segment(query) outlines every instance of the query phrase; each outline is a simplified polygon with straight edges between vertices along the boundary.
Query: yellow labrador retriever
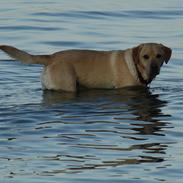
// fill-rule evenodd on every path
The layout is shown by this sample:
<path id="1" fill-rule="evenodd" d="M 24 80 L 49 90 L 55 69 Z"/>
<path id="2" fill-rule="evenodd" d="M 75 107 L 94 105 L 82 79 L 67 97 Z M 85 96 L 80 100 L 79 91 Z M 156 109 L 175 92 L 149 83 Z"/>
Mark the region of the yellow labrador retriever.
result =
<path id="1" fill-rule="evenodd" d="M 25 63 L 32 64 L 42 64 L 45 66 L 42 75 L 42 84 L 44 89 L 59 90 L 75 92 L 79 85 L 89 88 L 105 88 L 109 89 L 118 88 L 129 86 L 139 85 L 146 86 L 160 73 L 160 69 L 164 62 L 167 63 L 170 58 L 172 53 L 171 49 L 161 44 L 153 43 L 145 43 L 133 48 L 128 49 L 124 50 L 108 51 L 78 50 L 68 50 L 57 52 L 51 55 L 32 55 L 25 52 L 14 47 L 5 45 L 1 45 L 0 49 L 7 53 L 8 55 Z"/>

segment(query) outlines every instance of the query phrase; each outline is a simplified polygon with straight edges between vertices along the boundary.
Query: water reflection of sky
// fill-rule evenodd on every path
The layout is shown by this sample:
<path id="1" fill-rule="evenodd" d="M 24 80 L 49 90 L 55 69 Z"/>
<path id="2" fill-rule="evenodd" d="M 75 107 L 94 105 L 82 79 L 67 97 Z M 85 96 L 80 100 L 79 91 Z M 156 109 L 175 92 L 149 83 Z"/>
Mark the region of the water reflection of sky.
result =
<path id="1" fill-rule="evenodd" d="M 45 182 L 71 182 L 75 180 L 79 182 L 144 182 L 182 182 L 182 133 L 183 129 L 182 120 L 182 50 L 182 36 L 183 2 L 179 0 L 173 1 L 161 1 L 151 0 L 142 2 L 141 0 L 132 1 L 122 0 L 88 1 L 84 0 L 74 1 L 45 1 L 44 3 L 36 1 L 17 1 L 10 2 L 5 0 L 0 6 L 0 42 L 13 45 L 33 53 L 51 53 L 58 50 L 74 48 L 107 49 L 125 49 L 136 45 L 142 42 L 162 42 L 173 49 L 173 55 L 169 63 L 162 68 L 162 72 L 146 91 L 138 88 L 113 91 L 96 90 L 79 92 L 76 95 L 42 91 L 39 77 L 41 66 L 33 66 L 23 65 L 18 62 L 11 62 L 7 56 L 0 52 L 0 104 L 0 161 L 1 177 L 6 181 L 25 182 L 25 180 L 31 182 L 38 180 Z"/>

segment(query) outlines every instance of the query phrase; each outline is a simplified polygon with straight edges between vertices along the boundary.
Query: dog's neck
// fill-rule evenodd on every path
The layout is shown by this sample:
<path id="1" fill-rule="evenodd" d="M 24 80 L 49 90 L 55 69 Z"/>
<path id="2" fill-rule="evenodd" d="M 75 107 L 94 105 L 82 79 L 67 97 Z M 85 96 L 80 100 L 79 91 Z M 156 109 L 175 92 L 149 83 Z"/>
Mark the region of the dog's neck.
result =
<path id="1" fill-rule="evenodd" d="M 146 85 L 147 87 L 148 83 L 146 80 L 145 81 L 139 69 L 138 68 L 137 64 L 133 64 L 135 65 L 138 76 L 138 78 L 141 84 Z"/>
<path id="2" fill-rule="evenodd" d="M 137 82 L 143 84 L 143 85 L 147 85 L 147 81 L 145 80 L 144 79 L 141 73 L 138 68 L 137 64 L 135 64 L 132 56 L 132 51 L 133 51 L 132 49 L 128 49 L 128 51 L 125 51 L 124 58 L 125 56 L 125 61 L 127 65 L 130 72 Z"/>

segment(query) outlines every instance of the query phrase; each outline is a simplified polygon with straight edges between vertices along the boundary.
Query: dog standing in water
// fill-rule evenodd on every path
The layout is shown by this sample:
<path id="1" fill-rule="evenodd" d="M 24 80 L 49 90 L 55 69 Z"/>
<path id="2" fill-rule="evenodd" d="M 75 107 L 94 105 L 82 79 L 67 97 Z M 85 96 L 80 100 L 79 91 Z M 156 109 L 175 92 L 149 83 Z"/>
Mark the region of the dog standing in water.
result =
<path id="1" fill-rule="evenodd" d="M 59 90 L 73 92 L 77 91 L 77 87 L 81 85 L 82 86 L 89 88 L 115 89 L 124 87 L 129 86 L 134 86 L 139 85 L 146 86 L 160 73 L 160 69 L 164 62 L 167 64 L 170 58 L 172 53 L 171 49 L 161 44 L 153 43 L 145 43 L 133 48 L 124 50 L 108 51 L 80 50 L 68 50 L 57 52 L 53 54 L 49 55 L 32 55 L 24 51 L 18 49 L 14 47 L 5 45 L 0 45 L 0 49 L 7 53 L 11 57 L 18 60 L 22 61 L 23 63 L 34 64 L 40 64 L 44 65 L 44 70 L 42 74 L 42 84 L 44 89 L 55 90 Z"/>

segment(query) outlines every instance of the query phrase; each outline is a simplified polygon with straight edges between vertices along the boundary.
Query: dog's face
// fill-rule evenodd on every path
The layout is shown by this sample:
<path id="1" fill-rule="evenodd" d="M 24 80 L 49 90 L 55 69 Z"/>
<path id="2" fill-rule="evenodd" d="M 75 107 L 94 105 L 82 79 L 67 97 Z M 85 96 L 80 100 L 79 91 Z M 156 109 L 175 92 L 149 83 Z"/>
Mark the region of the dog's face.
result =
<path id="1" fill-rule="evenodd" d="M 160 69 L 164 62 L 167 64 L 171 56 L 172 51 L 171 50 L 171 49 L 161 44 L 151 43 L 144 43 L 146 44 L 142 44 L 134 48 L 133 49 L 133 59 L 135 63 L 137 68 L 141 74 L 143 79 L 145 80 L 148 85 L 160 72 Z"/>

